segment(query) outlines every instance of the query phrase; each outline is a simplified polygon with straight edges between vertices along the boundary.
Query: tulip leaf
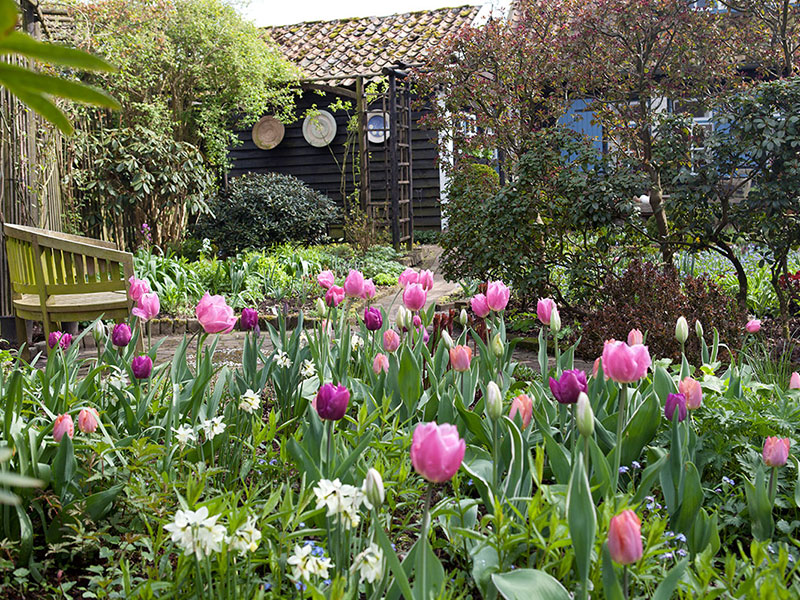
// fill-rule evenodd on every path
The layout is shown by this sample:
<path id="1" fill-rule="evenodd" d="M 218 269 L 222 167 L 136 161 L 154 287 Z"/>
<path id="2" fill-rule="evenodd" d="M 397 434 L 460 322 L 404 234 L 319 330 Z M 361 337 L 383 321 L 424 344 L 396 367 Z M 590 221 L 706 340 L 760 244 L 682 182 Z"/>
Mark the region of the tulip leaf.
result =
<path id="1" fill-rule="evenodd" d="M 661 423 L 659 403 L 655 396 L 651 394 L 639 405 L 629 420 L 623 431 L 620 447 L 621 449 L 620 465 L 628 465 L 635 460 L 639 460 L 644 447 L 653 440 Z"/>
<path id="2" fill-rule="evenodd" d="M 797 507 L 800 508 L 800 460 L 794 458 L 796 466 L 797 474 L 797 479 L 794 492 L 794 500 Z"/>
<path id="3" fill-rule="evenodd" d="M 543 325 L 540 329 L 538 340 L 538 360 L 543 380 L 546 384 L 549 370 L 548 363 L 546 337 L 546 329 Z"/>
<path id="4" fill-rule="evenodd" d="M 677 388 L 672 378 L 666 370 L 662 366 L 657 366 L 654 371 L 653 384 L 653 388 L 661 404 L 664 405 L 669 394 L 677 392 Z"/>
<path id="5" fill-rule="evenodd" d="M 688 558 L 684 558 L 671 569 L 657 587 L 653 595 L 651 600 L 670 600 L 673 596 L 674 592 L 688 565 Z"/>
<path id="6" fill-rule="evenodd" d="M 77 470 L 77 462 L 74 455 L 74 450 L 72 440 L 65 432 L 60 442 L 59 447 L 53 462 L 53 480 L 55 491 L 59 494 L 62 504 L 69 504 L 68 492 L 74 476 Z"/>
<path id="7" fill-rule="evenodd" d="M 421 374 L 420 367 L 416 359 L 409 346 L 405 346 L 401 358 L 399 366 L 398 383 L 398 387 L 401 398 L 406 408 L 409 418 L 413 413 L 421 395 Z"/>
<path id="8" fill-rule="evenodd" d="M 570 458 L 566 450 L 561 444 L 557 443 L 547 430 L 540 425 L 540 430 L 544 438 L 546 448 L 553 474 L 558 483 L 565 485 L 567 484 L 571 475 Z"/>
<path id="9" fill-rule="evenodd" d="M 588 585 L 592 551 L 594 546 L 597 525 L 595 507 L 582 457 L 579 453 L 575 458 L 567 494 L 567 517 L 570 535 L 575 552 L 576 569 L 581 580 L 583 594 L 585 598 Z"/>
<path id="10" fill-rule="evenodd" d="M 624 600 L 623 591 L 616 572 L 615 567 L 610 555 L 607 542 L 604 542 L 602 550 L 603 558 L 602 581 L 606 600 Z"/>
<path id="11" fill-rule="evenodd" d="M 376 534 L 377 542 L 381 546 L 387 564 L 389 568 L 394 575 L 394 582 L 388 591 L 390 592 L 398 587 L 404 598 L 413 598 L 413 593 L 410 586 L 407 575 L 397 556 L 395 551 L 382 526 L 376 526 L 374 529 Z M 387 591 L 387 599 L 390 595 Z"/>
<path id="12" fill-rule="evenodd" d="M 643 502 L 645 498 L 649 493 L 652 486 L 662 470 L 667 460 L 667 455 L 661 448 L 651 450 L 648 454 L 654 453 L 659 457 L 654 461 L 650 460 L 650 456 L 648 456 L 648 465 L 644 470 L 637 486 L 635 494 L 632 500 L 632 504 L 637 504 Z"/>
<path id="13" fill-rule="evenodd" d="M 765 541 L 771 538 L 774 530 L 774 520 L 772 514 L 772 506 L 769 501 L 764 472 L 760 465 L 756 472 L 756 476 L 754 484 L 745 478 L 744 483 L 749 515 L 751 522 L 751 530 L 755 539 L 759 541 Z"/>
<path id="14" fill-rule="evenodd" d="M 86 513 L 92 520 L 96 522 L 108 512 L 117 496 L 124 486 L 122 484 L 118 484 L 107 489 L 96 493 L 89 496 L 85 499 Z"/>
<path id="15" fill-rule="evenodd" d="M 19 523 L 20 533 L 20 542 L 18 550 L 18 554 L 16 563 L 19 565 L 27 565 L 30 559 L 33 549 L 34 535 L 32 523 L 24 508 L 21 504 L 17 504 L 15 507 Z"/>
<path id="16" fill-rule="evenodd" d="M 504 573 L 496 573 L 492 575 L 492 581 L 500 594 L 505 600 L 570 600 L 570 595 L 558 580 L 543 571 L 535 569 L 518 569 Z"/>
<path id="17" fill-rule="evenodd" d="M 697 516 L 704 497 L 701 480 L 696 467 L 691 461 L 684 464 L 684 483 L 682 493 L 680 496 L 680 505 L 672 526 L 677 532 L 688 534 Z"/>
<path id="18" fill-rule="evenodd" d="M 605 496 L 611 485 L 611 468 L 606 457 L 601 450 L 593 438 L 589 438 L 589 442 L 591 462 L 594 467 L 594 478 L 600 485 L 600 494 Z"/>

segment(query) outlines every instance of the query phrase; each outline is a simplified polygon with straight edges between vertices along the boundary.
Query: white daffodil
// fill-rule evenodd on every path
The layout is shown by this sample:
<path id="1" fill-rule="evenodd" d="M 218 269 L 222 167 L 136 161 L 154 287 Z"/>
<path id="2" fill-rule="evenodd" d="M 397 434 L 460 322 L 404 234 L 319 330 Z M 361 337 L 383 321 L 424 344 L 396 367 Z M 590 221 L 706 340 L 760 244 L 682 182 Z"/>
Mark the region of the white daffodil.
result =
<path id="1" fill-rule="evenodd" d="M 121 390 L 129 387 L 130 383 L 127 373 L 117 368 L 113 368 L 106 381 L 109 386 L 114 387 Z"/>
<path id="2" fill-rule="evenodd" d="M 359 507 L 366 502 L 366 497 L 361 489 L 348 484 L 342 484 L 338 478 L 332 481 L 325 479 L 320 480 L 313 490 L 317 498 L 316 508 L 327 507 L 326 516 L 337 516 L 347 528 L 356 528 L 360 522 Z"/>
<path id="3" fill-rule="evenodd" d="M 301 372 L 301 376 L 305 379 L 311 378 L 316 374 L 316 370 L 315 365 L 311 360 L 307 359 L 302 363 Z"/>
<path id="4" fill-rule="evenodd" d="M 310 573 L 314 574 L 323 579 L 326 579 L 330 576 L 328 571 L 332 566 L 331 559 L 326 557 L 319 557 L 312 555 L 308 558 L 307 565 L 307 569 Z"/>
<path id="5" fill-rule="evenodd" d="M 364 346 L 364 339 L 357 334 L 353 334 L 350 341 L 351 345 L 351 350 L 355 352 L 356 351 Z"/>
<path id="6" fill-rule="evenodd" d="M 260 407 L 260 398 L 258 393 L 252 390 L 248 389 L 240 398 L 239 408 L 245 412 L 252 414 Z"/>
<path id="7" fill-rule="evenodd" d="M 203 421 L 202 426 L 206 439 L 213 440 L 218 435 L 222 434 L 226 428 L 226 424 L 222 422 L 223 418 L 222 415 L 214 418 Z"/>
<path id="8" fill-rule="evenodd" d="M 245 524 L 238 528 L 230 538 L 229 545 L 234 551 L 238 551 L 241 556 L 249 552 L 255 552 L 258 546 L 262 536 L 261 532 L 256 528 L 255 517 L 249 517 Z"/>
<path id="9" fill-rule="evenodd" d="M 368 548 L 363 551 L 356 556 L 351 567 L 351 573 L 359 572 L 360 582 L 366 581 L 371 584 L 382 579 L 384 572 L 384 556 L 380 547 L 372 541 Z"/>
<path id="10" fill-rule="evenodd" d="M 194 429 L 190 426 L 186 424 L 182 424 L 178 429 L 172 428 L 172 432 L 175 434 L 176 440 L 181 447 L 186 446 L 189 442 L 194 443 L 196 440 L 196 435 Z"/>
<path id="11" fill-rule="evenodd" d="M 292 365 L 292 361 L 289 359 L 288 354 L 281 350 L 277 350 L 275 357 L 275 361 L 278 366 L 282 368 L 290 368 Z"/>
<path id="12" fill-rule="evenodd" d="M 170 533 L 172 542 L 181 547 L 187 556 L 193 554 L 199 559 L 221 550 L 221 545 L 225 538 L 225 527 L 216 523 L 220 515 L 209 516 L 208 507 L 202 507 L 196 511 L 188 511 L 178 510 L 172 523 L 165 525 L 164 529 Z"/>
<path id="13" fill-rule="evenodd" d="M 311 544 L 303 546 L 295 545 L 292 556 L 287 559 L 287 564 L 291 566 L 292 571 L 292 575 L 295 580 L 308 580 L 312 573 L 309 569 L 309 558 L 311 558 Z"/>

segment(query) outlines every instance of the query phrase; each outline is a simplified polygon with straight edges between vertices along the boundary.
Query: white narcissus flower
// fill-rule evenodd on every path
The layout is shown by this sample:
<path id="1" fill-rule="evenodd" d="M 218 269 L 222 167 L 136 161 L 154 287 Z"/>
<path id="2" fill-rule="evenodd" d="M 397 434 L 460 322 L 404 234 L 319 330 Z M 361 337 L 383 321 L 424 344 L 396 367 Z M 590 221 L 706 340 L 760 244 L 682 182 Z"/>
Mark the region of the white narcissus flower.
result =
<path id="1" fill-rule="evenodd" d="M 252 390 L 248 389 L 240 398 L 239 408 L 245 412 L 252 414 L 260 407 L 260 398 L 258 393 Z"/>
<path id="2" fill-rule="evenodd" d="M 379 546 L 372 541 L 367 549 L 358 554 L 354 559 L 351 569 L 351 573 L 359 572 L 360 582 L 366 581 L 371 584 L 382 579 L 384 572 L 384 557 L 383 552 Z"/>
<path id="3" fill-rule="evenodd" d="M 229 539 L 229 544 L 232 550 L 239 552 L 240 556 L 249 552 L 255 552 L 258 546 L 262 536 L 261 532 L 256 528 L 255 517 L 249 517 L 245 524 L 239 527 Z"/>
<path id="4" fill-rule="evenodd" d="M 289 368 L 292 366 L 292 362 L 289 357 L 287 353 L 281 350 L 277 350 L 275 357 L 275 361 L 278 366 L 282 368 Z"/>
<path id="5" fill-rule="evenodd" d="M 221 415 L 212 419 L 205 420 L 202 424 L 202 427 L 205 435 L 208 440 L 213 440 L 218 435 L 222 434 L 226 428 L 226 424 L 222 422 L 223 418 Z"/>
<path id="6" fill-rule="evenodd" d="M 308 580 L 311 574 L 308 563 L 311 556 L 311 545 L 307 545 L 303 546 L 295 545 L 292 556 L 287 559 L 287 564 L 291 566 L 292 572 L 292 577 L 296 580 Z"/>
<path id="7" fill-rule="evenodd" d="M 320 480 L 313 490 L 317 498 L 316 508 L 327 507 L 326 516 L 338 516 L 346 528 L 356 528 L 360 522 L 359 508 L 363 504 L 369 505 L 363 490 L 348 484 L 342 484 L 338 478 L 332 481 L 325 479 Z"/>
<path id="8" fill-rule="evenodd" d="M 118 389 L 124 389 L 130 386 L 130 382 L 127 373 L 117 368 L 114 368 L 111 373 L 108 377 L 106 381 L 109 386 L 114 387 Z"/>
<path id="9" fill-rule="evenodd" d="M 316 368 L 312 360 L 307 359 L 302 363 L 301 372 L 301 376 L 306 379 L 313 377 L 316 373 Z"/>
<path id="10" fill-rule="evenodd" d="M 216 523 L 219 515 L 210 516 L 207 507 L 202 507 L 196 511 L 188 511 L 178 510 L 172 523 L 165 525 L 164 529 L 171 534 L 171 540 L 182 548 L 187 556 L 193 554 L 199 559 L 221 550 L 222 543 L 225 539 L 225 527 Z"/>
<path id="11" fill-rule="evenodd" d="M 326 579 L 329 577 L 329 570 L 332 566 L 331 559 L 326 557 L 318 557 L 313 555 L 309 557 L 307 564 L 307 568 L 309 572 L 316 575 L 321 578 Z"/>
<path id="12" fill-rule="evenodd" d="M 184 424 L 177 429 L 171 428 L 176 437 L 176 439 L 180 446 L 186 446 L 189 442 L 194 443 L 196 440 L 196 435 L 194 429 L 190 425 Z"/>
<path id="13" fill-rule="evenodd" d="M 363 347 L 365 342 L 363 338 L 356 334 L 351 337 L 351 351 L 355 351 Z"/>

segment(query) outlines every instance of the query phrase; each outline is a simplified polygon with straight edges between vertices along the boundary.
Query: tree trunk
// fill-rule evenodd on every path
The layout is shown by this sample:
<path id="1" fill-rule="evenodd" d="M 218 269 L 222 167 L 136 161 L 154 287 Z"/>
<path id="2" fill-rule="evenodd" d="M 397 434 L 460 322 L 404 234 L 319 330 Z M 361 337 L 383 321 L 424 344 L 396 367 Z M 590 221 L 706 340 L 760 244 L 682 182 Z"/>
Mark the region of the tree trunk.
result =
<path id="1" fill-rule="evenodd" d="M 788 344 L 791 340 L 789 326 L 789 316 L 788 303 L 785 292 L 780 285 L 780 275 L 786 272 L 786 254 L 781 259 L 777 261 L 773 267 L 771 275 L 771 282 L 779 303 L 781 327 L 783 338 Z"/>
<path id="2" fill-rule="evenodd" d="M 666 214 L 663 208 L 663 190 L 661 186 L 660 177 L 656 175 L 650 190 L 650 204 L 656 224 L 659 236 L 659 243 L 665 266 L 670 267 L 673 265 L 673 255 L 672 250 L 668 242 L 669 229 Z"/>
<path id="3" fill-rule="evenodd" d="M 747 304 L 748 290 L 749 282 L 748 284 L 747 274 L 738 258 L 730 247 L 723 243 L 719 243 L 718 250 L 722 250 L 721 254 L 733 265 L 736 275 L 739 288 L 737 292 L 737 302 L 740 310 L 746 314 L 748 309 Z"/>

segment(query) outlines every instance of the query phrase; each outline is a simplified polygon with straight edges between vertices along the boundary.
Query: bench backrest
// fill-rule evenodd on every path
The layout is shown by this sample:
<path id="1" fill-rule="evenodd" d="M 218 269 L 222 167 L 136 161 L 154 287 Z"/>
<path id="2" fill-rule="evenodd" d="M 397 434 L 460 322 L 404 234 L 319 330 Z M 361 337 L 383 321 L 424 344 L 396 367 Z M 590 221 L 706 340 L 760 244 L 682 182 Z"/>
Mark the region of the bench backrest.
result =
<path id="1" fill-rule="evenodd" d="M 10 276 L 13 292 L 17 294 L 37 294 L 44 296 L 128 290 L 127 279 L 133 275 L 133 258 L 131 254 L 117 250 L 113 243 L 18 225 L 5 224 L 4 228 Z"/>

